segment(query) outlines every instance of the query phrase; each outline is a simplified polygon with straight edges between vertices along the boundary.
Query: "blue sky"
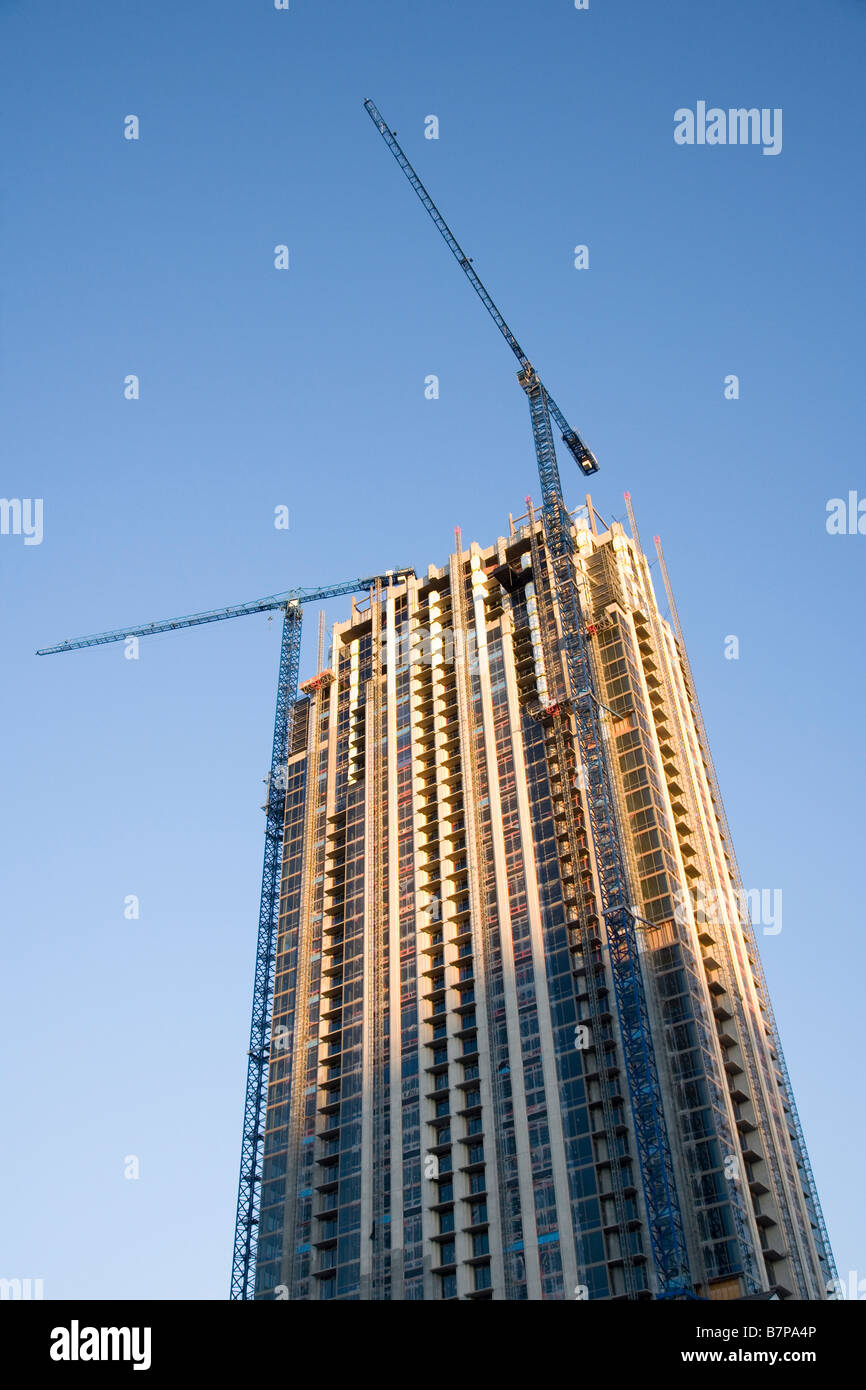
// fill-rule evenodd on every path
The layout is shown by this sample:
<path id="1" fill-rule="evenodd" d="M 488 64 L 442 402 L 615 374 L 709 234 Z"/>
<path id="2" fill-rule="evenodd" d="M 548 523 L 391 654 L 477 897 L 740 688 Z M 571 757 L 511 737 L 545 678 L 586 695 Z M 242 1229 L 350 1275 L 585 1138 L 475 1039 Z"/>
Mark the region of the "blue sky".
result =
<path id="1" fill-rule="evenodd" d="M 366 95 L 381 107 L 557 401 L 600 459 L 592 497 L 603 515 L 622 517 L 629 487 L 645 544 L 662 534 L 746 886 L 783 890 L 783 930 L 760 945 L 841 1275 L 866 1275 L 861 1106 L 863 571 L 866 535 L 827 535 L 827 500 L 866 490 L 862 448 L 863 4 L 856 0 L 731 0 L 724 6 L 596 0 L 582 13 L 567 0 L 443 0 L 420 7 L 401 0 L 294 0 L 288 13 L 263 0 L 38 7 L 0 0 L 4 145 L 3 496 L 44 499 L 43 543 L 0 535 L 4 727 L 2 836 L 5 922 L 4 1276 L 44 1278 L 46 1297 L 225 1297 L 228 1288 L 262 843 L 261 782 L 268 764 L 280 624 L 258 617 L 144 641 L 136 663 L 117 646 L 43 659 L 34 650 L 59 640 L 404 564 L 442 563 L 455 527 L 488 545 L 538 489 L 528 418 L 514 363 L 363 111 Z M 674 110 L 697 104 L 783 109 L 783 148 L 675 146 Z M 304 674 L 315 665 L 315 611 L 308 610 Z M 582 500 L 582 479 L 562 462 L 568 500 Z M 274 270 L 273 247 L 290 246 L 291 270 Z M 122 138 L 127 114 L 140 116 L 140 140 Z M 140 400 L 123 399 L 127 374 L 140 376 Z M 126 895 L 140 897 L 140 920 L 124 920 Z M 574 270 L 574 245 L 589 246 L 589 269 Z M 140 1180 L 123 1179 L 126 1155 L 140 1158 Z M 290 530 L 274 530 L 277 505 L 290 507 Z M 426 115 L 439 116 L 439 140 L 424 139 Z M 729 373 L 740 377 L 740 399 L 723 398 Z M 439 375 L 440 399 L 424 399 L 427 375 Z M 739 637 L 739 660 L 724 659 L 726 636 Z"/>

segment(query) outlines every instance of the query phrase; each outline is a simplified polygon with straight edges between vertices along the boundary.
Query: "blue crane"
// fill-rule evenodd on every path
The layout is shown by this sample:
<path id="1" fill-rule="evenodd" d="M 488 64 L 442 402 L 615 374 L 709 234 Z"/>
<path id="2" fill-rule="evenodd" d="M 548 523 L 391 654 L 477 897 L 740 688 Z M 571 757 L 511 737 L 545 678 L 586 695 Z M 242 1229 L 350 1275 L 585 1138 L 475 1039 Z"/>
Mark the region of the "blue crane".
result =
<path id="1" fill-rule="evenodd" d="M 560 623 L 574 734 L 586 781 L 586 805 L 594 846 L 602 912 L 606 927 L 616 1005 L 657 1284 L 661 1298 L 693 1296 L 686 1243 L 637 944 L 637 926 L 602 728 L 602 707 L 598 699 L 576 578 L 575 542 L 562 491 L 551 419 L 555 422 L 570 453 L 585 474 L 597 471 L 597 462 L 550 396 L 375 104 L 367 98 L 365 109 L 484 305 L 521 364 L 517 379 L 527 395 L 542 495 L 542 520 Z M 636 1296 L 631 1260 L 624 1260 L 629 1296 Z M 611 1171 L 617 1184 L 617 1164 Z"/>
<path id="2" fill-rule="evenodd" d="M 261 1194 L 260 1179 L 265 1127 L 265 1111 L 284 832 L 286 771 L 299 674 L 303 605 L 366 590 L 413 572 L 402 568 L 385 575 L 354 579 L 316 588 L 296 588 L 247 603 L 74 639 L 37 651 L 38 655 L 56 654 L 269 611 L 283 611 L 283 621 L 271 763 L 267 781 L 265 843 L 254 982 L 230 1296 L 234 1300 L 252 1300 L 255 1291 L 256 1241 Z"/>

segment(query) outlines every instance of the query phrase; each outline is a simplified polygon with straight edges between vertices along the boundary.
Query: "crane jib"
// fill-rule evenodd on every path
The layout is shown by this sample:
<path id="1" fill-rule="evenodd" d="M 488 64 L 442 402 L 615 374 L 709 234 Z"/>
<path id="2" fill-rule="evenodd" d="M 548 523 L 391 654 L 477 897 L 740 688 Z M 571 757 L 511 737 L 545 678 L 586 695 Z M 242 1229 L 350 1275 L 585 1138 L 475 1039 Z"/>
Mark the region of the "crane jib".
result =
<path id="1" fill-rule="evenodd" d="M 392 579 L 398 580 L 413 571 L 405 568 L 398 568 L 383 575 L 354 579 L 316 588 L 297 588 L 239 605 L 114 630 L 65 641 L 52 647 L 37 650 L 38 655 L 52 654 L 95 646 L 126 641 L 130 638 L 148 636 L 264 612 L 281 611 L 311 602 L 319 602 L 372 588 L 377 579 L 386 584 Z"/>
<path id="2" fill-rule="evenodd" d="M 429 193 L 376 106 L 370 99 L 365 99 L 364 106 L 428 214 L 519 362 L 522 372 L 532 371 L 531 364 L 492 298 Z M 596 459 L 579 435 L 568 423 L 550 394 L 545 388 L 549 412 L 561 435 L 564 444 L 584 474 L 589 475 L 599 470 Z"/>

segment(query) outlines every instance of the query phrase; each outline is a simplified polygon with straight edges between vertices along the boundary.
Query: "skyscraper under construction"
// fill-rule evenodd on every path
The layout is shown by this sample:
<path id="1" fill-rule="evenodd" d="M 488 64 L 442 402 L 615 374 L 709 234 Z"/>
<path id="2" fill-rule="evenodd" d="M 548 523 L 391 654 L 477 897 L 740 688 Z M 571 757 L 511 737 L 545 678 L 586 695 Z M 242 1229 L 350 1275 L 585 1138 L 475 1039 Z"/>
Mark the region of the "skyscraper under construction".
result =
<path id="1" fill-rule="evenodd" d="M 589 500 L 570 517 L 573 569 L 599 720 L 589 761 L 604 765 L 613 805 L 602 822 L 593 805 L 600 783 L 584 764 L 545 528 L 529 508 L 490 548 L 457 545 L 446 566 L 380 583 L 334 628 L 329 664 L 304 685 L 294 712 L 289 757 L 255 1286 L 257 1298 L 364 1300 L 826 1297 L 832 1257 L 779 1043 L 676 614 L 663 619 L 635 530 L 602 522 Z M 603 892 L 612 823 L 624 858 L 635 953 L 626 959 Z"/>

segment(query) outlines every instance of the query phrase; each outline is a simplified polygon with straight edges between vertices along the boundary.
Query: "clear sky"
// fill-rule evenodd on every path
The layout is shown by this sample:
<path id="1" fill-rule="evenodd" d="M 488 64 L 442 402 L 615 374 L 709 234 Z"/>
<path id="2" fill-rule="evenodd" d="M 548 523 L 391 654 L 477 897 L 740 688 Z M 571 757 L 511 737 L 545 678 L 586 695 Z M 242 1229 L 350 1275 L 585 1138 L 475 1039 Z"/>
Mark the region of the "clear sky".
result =
<path id="1" fill-rule="evenodd" d="M 489 545 L 538 486 L 526 405 L 512 359 L 362 109 L 366 95 L 377 101 L 565 413 L 600 459 L 592 497 L 604 516 L 622 517 L 629 487 L 645 543 L 662 534 L 746 886 L 783 891 L 783 930 L 759 939 L 840 1273 L 866 1275 L 862 1174 L 863 575 L 866 535 L 828 535 L 827 501 L 866 489 L 863 455 L 863 0 L 593 1 L 582 13 L 568 0 L 293 0 L 287 13 L 265 0 L 36 4 L 0 0 L 4 179 L 3 496 L 45 500 L 42 544 L 2 534 L 4 1031 L 3 1276 L 43 1278 L 46 1297 L 225 1297 L 228 1291 L 262 846 L 262 781 L 269 759 L 280 622 L 257 617 L 142 641 L 139 661 L 125 661 L 122 645 L 38 659 L 34 649 L 63 639 L 399 566 L 444 562 L 455 527 Z M 783 147 L 675 145 L 674 111 L 698 105 L 783 109 Z M 316 613 L 308 609 L 304 675 L 314 668 Z M 582 478 L 562 462 L 568 501 L 582 500 Z M 290 247 L 290 270 L 274 269 L 276 245 Z M 125 116 L 139 116 L 140 140 L 124 139 Z M 123 398 L 127 375 L 140 377 L 140 400 Z M 290 530 L 274 529 L 276 506 L 290 508 Z M 589 247 L 589 268 L 574 269 L 574 246 Z M 424 139 L 426 116 L 439 117 L 439 140 Z M 727 375 L 739 376 L 739 399 L 724 399 Z M 127 1155 L 139 1158 L 139 1180 L 123 1177 Z M 423 395 L 429 374 L 440 377 L 439 400 Z M 125 920 L 124 899 L 135 894 L 141 917 Z"/>

